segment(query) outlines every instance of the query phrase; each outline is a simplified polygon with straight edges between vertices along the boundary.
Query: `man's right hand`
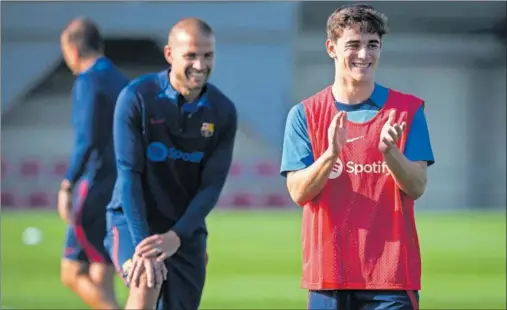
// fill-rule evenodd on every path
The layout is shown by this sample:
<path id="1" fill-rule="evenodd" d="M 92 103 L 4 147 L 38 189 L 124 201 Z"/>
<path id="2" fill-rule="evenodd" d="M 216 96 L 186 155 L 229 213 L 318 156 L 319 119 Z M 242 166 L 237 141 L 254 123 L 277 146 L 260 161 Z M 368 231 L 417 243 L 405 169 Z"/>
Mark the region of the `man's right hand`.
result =
<path id="1" fill-rule="evenodd" d="M 142 257 L 138 255 L 134 255 L 132 266 L 128 272 L 127 281 L 130 285 L 133 285 L 138 288 L 141 282 L 141 278 L 145 273 L 146 279 L 146 284 L 148 288 L 153 288 L 162 284 L 167 278 L 167 269 L 163 261 L 159 261 L 155 258 L 150 258 Z"/>
<path id="2" fill-rule="evenodd" d="M 145 257 L 154 258 L 156 257 L 158 261 L 162 261 L 171 256 L 178 250 L 181 245 L 181 241 L 178 235 L 173 231 L 171 230 L 167 232 L 162 234 L 156 234 L 146 238 L 137 245 L 135 253 L 138 255 Z"/>
<path id="3" fill-rule="evenodd" d="M 68 224 L 72 224 L 72 195 L 69 191 L 62 189 L 61 188 L 58 192 L 58 196 L 57 207 L 59 215 L 62 220 Z"/>
<path id="4" fill-rule="evenodd" d="M 328 150 L 334 155 L 339 155 L 344 146 L 346 142 L 347 136 L 346 124 L 347 120 L 347 115 L 345 111 L 340 111 L 334 116 L 328 129 Z"/>

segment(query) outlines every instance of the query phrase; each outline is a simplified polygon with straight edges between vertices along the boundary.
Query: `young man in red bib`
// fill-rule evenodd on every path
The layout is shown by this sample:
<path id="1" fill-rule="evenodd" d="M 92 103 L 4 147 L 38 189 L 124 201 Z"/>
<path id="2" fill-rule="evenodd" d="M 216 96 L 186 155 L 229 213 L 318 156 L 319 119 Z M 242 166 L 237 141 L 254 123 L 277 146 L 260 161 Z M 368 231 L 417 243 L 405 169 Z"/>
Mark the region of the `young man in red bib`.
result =
<path id="1" fill-rule="evenodd" d="M 424 194 L 427 180 L 426 170 L 434 161 L 424 110 L 423 99 L 386 88 L 374 82 L 374 75 L 380 56 L 383 35 L 387 32 L 386 17 L 367 4 L 351 4 L 336 10 L 328 19 L 326 48 L 335 65 L 335 79 L 333 84 L 293 107 L 288 116 L 284 141 L 281 172 L 287 179 L 287 186 L 293 200 L 303 208 L 303 273 L 302 286 L 309 291 L 308 309 L 417 309 L 421 284 L 421 258 L 414 216 L 414 201 Z"/>

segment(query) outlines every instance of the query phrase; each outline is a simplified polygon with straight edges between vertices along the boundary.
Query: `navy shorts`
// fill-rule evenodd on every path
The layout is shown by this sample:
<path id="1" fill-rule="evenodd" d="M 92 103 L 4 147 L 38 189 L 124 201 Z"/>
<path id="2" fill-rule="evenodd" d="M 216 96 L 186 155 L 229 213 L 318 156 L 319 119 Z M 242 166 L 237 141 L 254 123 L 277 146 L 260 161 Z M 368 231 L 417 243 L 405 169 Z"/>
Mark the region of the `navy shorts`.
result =
<path id="1" fill-rule="evenodd" d="M 308 302 L 308 310 L 341 310 L 345 309 L 350 310 L 412 310 L 418 309 L 419 299 L 418 291 L 392 290 L 330 290 L 326 291 L 309 291 Z"/>
<path id="2" fill-rule="evenodd" d="M 167 279 L 162 286 L 157 309 L 170 310 L 193 310 L 198 309 L 203 291 L 205 279 L 206 263 L 207 263 L 206 246 L 207 235 L 203 233 L 195 236 L 190 239 L 182 240 L 182 244 L 179 250 L 173 256 L 166 260 L 166 265 L 168 272 Z M 126 219 L 122 212 L 109 210 L 107 213 L 107 228 L 108 232 L 105 241 L 105 245 L 109 252 L 115 266 L 122 278 L 126 281 L 126 274 L 125 270 L 129 267 L 135 248 L 131 238 Z"/>
<path id="3" fill-rule="evenodd" d="M 112 263 L 104 244 L 104 239 L 106 235 L 106 227 L 105 208 L 110 199 L 109 192 L 96 186 L 90 186 L 87 181 L 80 181 L 74 204 L 74 223 L 67 226 L 66 237 L 65 237 L 63 258 L 71 260 L 92 263 L 99 263 L 110 264 Z"/>

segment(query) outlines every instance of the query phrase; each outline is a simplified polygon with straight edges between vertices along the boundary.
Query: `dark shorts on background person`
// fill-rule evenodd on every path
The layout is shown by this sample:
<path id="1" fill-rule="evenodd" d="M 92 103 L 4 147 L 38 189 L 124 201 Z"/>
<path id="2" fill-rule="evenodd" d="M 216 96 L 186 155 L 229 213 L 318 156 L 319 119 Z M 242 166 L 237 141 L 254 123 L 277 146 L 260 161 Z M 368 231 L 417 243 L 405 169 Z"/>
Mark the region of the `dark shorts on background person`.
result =
<path id="1" fill-rule="evenodd" d="M 107 251 L 104 245 L 104 239 L 106 235 L 106 215 L 105 209 L 110 199 L 110 192 L 101 187 L 95 186 L 86 181 L 80 181 L 74 204 L 74 223 L 67 226 L 63 256 L 65 259 L 90 263 L 98 263 L 111 264 L 111 260 Z"/>

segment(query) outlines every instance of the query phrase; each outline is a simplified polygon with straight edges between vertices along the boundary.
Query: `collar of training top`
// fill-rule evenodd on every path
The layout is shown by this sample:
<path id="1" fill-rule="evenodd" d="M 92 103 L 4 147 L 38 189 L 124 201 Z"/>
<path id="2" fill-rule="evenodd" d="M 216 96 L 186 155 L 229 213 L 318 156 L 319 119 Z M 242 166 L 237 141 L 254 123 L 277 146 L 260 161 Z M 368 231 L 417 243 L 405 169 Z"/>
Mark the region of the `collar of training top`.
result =
<path id="1" fill-rule="evenodd" d="M 389 89 L 375 82 L 375 86 L 373 91 L 369 99 L 377 106 L 380 108 L 382 108 L 387 100 Z"/>
<path id="2" fill-rule="evenodd" d="M 372 93 L 368 99 L 357 105 L 355 106 L 360 106 L 365 104 L 369 106 L 374 106 L 379 110 L 383 107 L 387 99 L 389 91 L 388 88 L 385 87 L 377 83 L 375 83 L 373 92 Z M 357 109 L 357 108 L 358 107 L 354 108 L 355 105 L 350 105 L 346 104 L 336 101 L 337 105 L 342 109 L 351 111 Z"/>
<path id="3" fill-rule="evenodd" d="M 203 107 L 210 107 L 208 100 L 208 89 L 207 84 L 204 86 L 202 91 L 198 98 L 192 102 L 185 102 L 183 95 L 174 89 L 171 84 L 169 80 L 169 73 L 172 68 L 168 68 L 168 69 L 161 71 L 158 76 L 159 76 L 160 87 L 167 98 L 171 99 L 171 101 L 179 105 L 183 110 L 183 111 L 192 113 Z"/>
<path id="4" fill-rule="evenodd" d="M 110 64 L 110 63 L 109 59 L 104 56 L 99 56 L 91 66 L 79 74 L 81 75 L 93 70 L 98 69 L 100 70 L 105 68 L 109 66 Z"/>

